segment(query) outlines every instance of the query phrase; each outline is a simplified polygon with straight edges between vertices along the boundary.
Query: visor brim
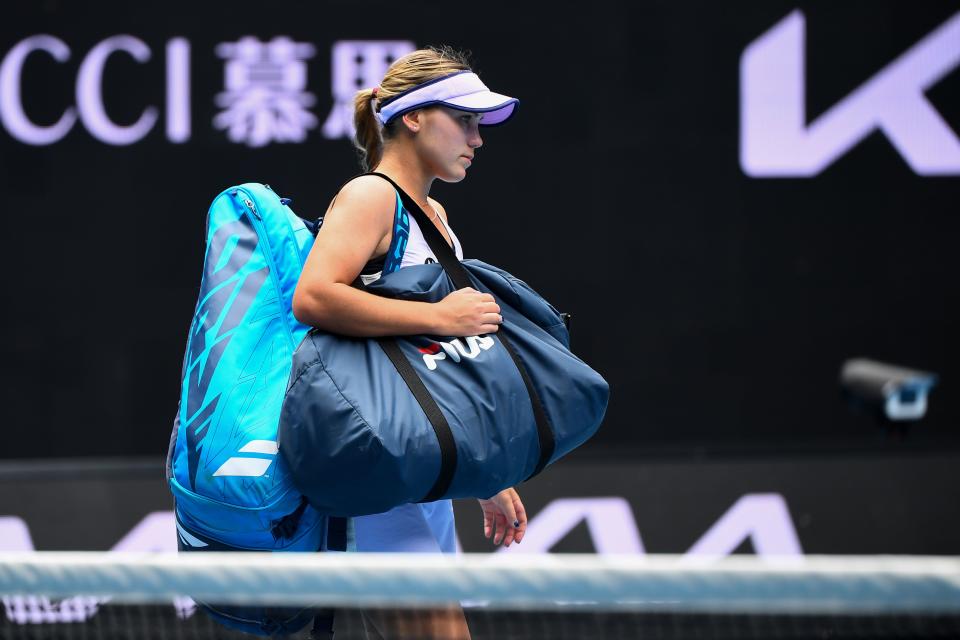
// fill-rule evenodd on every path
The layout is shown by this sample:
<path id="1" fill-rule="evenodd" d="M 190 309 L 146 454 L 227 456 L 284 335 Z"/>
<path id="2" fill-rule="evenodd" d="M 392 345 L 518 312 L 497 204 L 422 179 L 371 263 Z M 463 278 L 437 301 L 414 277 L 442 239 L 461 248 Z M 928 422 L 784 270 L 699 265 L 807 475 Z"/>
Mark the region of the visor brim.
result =
<path id="1" fill-rule="evenodd" d="M 483 117 L 480 121 L 480 126 L 491 126 L 504 123 L 513 116 L 519 103 L 519 99 L 488 91 L 484 91 L 453 98 L 449 98 L 439 103 L 455 109 L 476 113 L 484 113 Z"/>

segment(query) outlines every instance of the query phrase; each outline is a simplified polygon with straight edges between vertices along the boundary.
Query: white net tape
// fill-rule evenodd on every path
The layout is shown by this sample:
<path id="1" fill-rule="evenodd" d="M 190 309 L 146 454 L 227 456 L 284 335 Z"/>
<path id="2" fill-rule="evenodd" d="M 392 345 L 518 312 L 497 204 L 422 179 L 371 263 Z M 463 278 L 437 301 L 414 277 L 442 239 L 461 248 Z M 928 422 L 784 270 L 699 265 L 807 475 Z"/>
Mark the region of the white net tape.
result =
<path id="1" fill-rule="evenodd" d="M 581 604 L 596 608 L 678 612 L 863 614 L 960 613 L 960 559 L 920 557 L 816 557 L 773 559 L 739 555 L 694 563 L 673 556 L 465 555 L 457 557 L 420 555 L 252 553 L 141 554 L 40 552 L 23 554 L 0 554 L 0 596 L 22 602 L 24 596 L 39 598 L 106 598 L 125 603 L 163 602 L 184 595 L 211 602 L 331 605 L 342 606 L 423 606 L 462 601 L 500 608 L 548 608 Z"/>

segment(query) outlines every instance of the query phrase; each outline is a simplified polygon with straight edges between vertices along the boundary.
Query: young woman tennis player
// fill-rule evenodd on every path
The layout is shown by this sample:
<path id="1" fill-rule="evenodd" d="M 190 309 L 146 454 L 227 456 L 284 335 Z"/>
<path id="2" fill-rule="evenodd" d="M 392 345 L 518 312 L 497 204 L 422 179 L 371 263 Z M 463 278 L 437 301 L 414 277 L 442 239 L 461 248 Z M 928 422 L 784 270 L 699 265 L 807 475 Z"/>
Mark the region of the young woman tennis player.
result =
<path id="1" fill-rule="evenodd" d="M 403 267 L 437 261 L 412 216 L 405 216 L 392 184 L 378 176 L 364 175 L 346 183 L 331 203 L 294 295 L 294 314 L 301 322 L 340 334 L 365 337 L 403 335 L 473 336 L 496 332 L 502 320 L 493 296 L 469 288 L 456 291 L 437 303 L 396 300 L 373 295 L 353 285 L 359 277 L 365 284 Z M 387 175 L 417 202 L 461 260 L 464 254 L 443 206 L 429 195 L 433 181 L 458 182 L 464 179 L 482 143 L 480 127 L 502 123 L 512 116 L 518 100 L 489 91 L 459 53 L 446 48 L 414 51 L 392 63 L 379 87 L 358 92 L 355 101 L 356 138 L 365 169 Z M 402 505 L 384 513 L 354 519 L 358 550 L 385 552 L 455 552 L 456 541 L 451 500 Z M 516 490 L 508 489 L 488 499 L 480 499 L 485 537 L 505 546 L 522 541 L 528 520 Z M 435 616 L 437 635 L 444 637 L 469 637 L 461 612 L 457 609 Z M 393 232 L 404 215 L 410 222 L 407 236 Z"/>

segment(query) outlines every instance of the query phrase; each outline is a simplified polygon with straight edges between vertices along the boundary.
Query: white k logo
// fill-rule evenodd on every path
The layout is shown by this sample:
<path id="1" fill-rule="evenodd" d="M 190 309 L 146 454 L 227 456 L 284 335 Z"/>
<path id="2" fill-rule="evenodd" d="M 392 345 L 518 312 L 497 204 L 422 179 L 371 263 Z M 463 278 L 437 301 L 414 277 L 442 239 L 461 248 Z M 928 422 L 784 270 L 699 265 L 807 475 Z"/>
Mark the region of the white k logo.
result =
<path id="1" fill-rule="evenodd" d="M 913 170 L 920 175 L 960 175 L 960 140 L 925 96 L 925 92 L 960 65 L 960 11 L 808 125 L 806 121 L 805 98 L 805 18 L 801 11 L 795 10 L 748 46 L 741 57 L 741 133 L 740 162 L 745 173 L 753 177 L 809 177 L 817 175 L 876 129 L 881 130 Z"/>

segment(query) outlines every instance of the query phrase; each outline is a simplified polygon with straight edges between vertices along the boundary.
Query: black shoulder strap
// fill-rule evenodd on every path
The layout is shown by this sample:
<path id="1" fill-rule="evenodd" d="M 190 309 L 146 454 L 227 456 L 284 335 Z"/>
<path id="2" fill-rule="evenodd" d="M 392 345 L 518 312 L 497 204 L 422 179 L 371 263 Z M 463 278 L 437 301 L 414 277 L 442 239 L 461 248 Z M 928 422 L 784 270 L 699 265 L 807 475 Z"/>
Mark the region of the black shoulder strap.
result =
<path id="1" fill-rule="evenodd" d="M 396 338 L 377 338 L 378 342 L 418 402 L 435 431 L 441 452 L 441 467 L 434 484 L 421 502 L 431 502 L 441 499 L 447 491 L 452 480 L 457 466 L 457 452 L 456 443 L 449 425 L 442 411 L 416 371 L 404 354 Z"/>
<path id="2" fill-rule="evenodd" d="M 398 185 L 389 176 L 371 171 L 368 175 L 375 175 L 384 179 L 394 186 L 404 206 L 416 220 L 425 240 L 440 264 L 458 289 L 469 287 L 478 287 L 459 261 L 453 250 L 418 204 Z M 538 431 L 540 454 L 536 468 L 529 478 L 541 472 L 549 462 L 555 449 L 555 438 L 542 404 L 526 368 L 501 325 L 499 332 L 490 335 L 496 337 L 507 351 L 517 368 L 526 388 L 530 400 Z M 421 387 L 424 385 L 408 362 L 407 365 Z M 449 469 L 450 477 L 446 482 L 448 486 L 455 469 L 455 464 Z M 441 437 L 441 449 L 443 449 L 443 441 Z M 449 434 L 449 426 L 445 428 Z"/>
<path id="3" fill-rule="evenodd" d="M 404 206 L 417 222 L 428 245 L 445 271 L 451 278 L 457 288 L 475 287 L 469 275 L 460 263 L 453 250 L 433 223 L 418 204 L 398 185 L 389 177 L 380 173 L 372 172 L 366 175 L 375 175 L 389 182 L 396 190 Z"/>

